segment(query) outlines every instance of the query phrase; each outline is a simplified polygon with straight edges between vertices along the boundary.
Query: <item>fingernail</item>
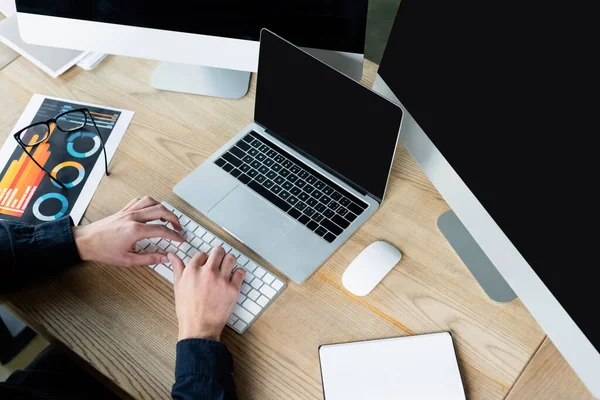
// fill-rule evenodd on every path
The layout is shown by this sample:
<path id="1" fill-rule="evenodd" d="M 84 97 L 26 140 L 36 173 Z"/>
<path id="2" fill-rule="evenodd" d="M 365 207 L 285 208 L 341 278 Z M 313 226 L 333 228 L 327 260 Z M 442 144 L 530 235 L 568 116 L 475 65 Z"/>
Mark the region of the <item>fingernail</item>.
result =
<path id="1" fill-rule="evenodd" d="M 164 263 L 168 263 L 170 262 L 168 258 L 165 256 L 163 256 L 161 262 Z"/>

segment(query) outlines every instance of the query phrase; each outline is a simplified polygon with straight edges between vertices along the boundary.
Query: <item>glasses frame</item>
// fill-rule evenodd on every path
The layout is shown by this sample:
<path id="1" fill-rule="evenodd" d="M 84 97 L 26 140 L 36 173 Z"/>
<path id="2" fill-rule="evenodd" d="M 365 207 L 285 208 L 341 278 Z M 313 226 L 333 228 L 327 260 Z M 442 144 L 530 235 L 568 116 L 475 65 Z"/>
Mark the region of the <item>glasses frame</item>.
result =
<path id="1" fill-rule="evenodd" d="M 47 121 L 43 121 L 32 124 L 20 130 L 13 136 L 22 149 L 37 166 L 46 173 L 50 179 L 59 185 L 63 189 L 68 190 L 65 184 L 56 178 L 46 169 L 39 164 L 32 155 L 28 148 L 35 148 L 40 144 L 47 141 L 52 136 L 51 132 L 51 124 L 54 124 L 55 128 L 65 133 L 71 134 L 85 128 L 89 117 L 93 124 L 100 139 L 104 156 L 105 172 L 106 176 L 110 175 L 108 168 L 107 154 L 106 153 L 104 140 L 89 109 L 87 108 L 81 108 L 64 112 Z M 21 139 L 22 133 L 32 128 L 41 125 L 45 125 L 47 129 L 47 133 L 44 138 L 33 144 L 25 144 Z M 82 126 L 80 127 L 67 130 L 61 128 L 58 123 L 58 120 L 62 117 L 72 113 L 82 113 L 85 118 Z"/>

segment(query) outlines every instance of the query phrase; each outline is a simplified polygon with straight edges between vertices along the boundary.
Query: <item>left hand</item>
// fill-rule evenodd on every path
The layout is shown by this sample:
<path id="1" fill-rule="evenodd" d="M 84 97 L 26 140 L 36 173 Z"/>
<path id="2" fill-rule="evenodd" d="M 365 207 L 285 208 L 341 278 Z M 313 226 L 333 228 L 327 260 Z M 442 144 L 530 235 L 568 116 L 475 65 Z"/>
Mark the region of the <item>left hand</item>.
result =
<path id="1" fill-rule="evenodd" d="M 96 261 L 112 265 L 128 267 L 140 265 L 151 265 L 160 263 L 166 255 L 161 253 L 139 254 L 135 251 L 136 243 L 142 239 L 159 237 L 178 242 L 185 242 L 183 236 L 177 232 L 183 230 L 176 215 L 155 200 L 148 196 L 141 199 L 135 199 L 119 212 L 111 216 L 86 226 L 72 228 L 75 240 L 81 259 L 85 261 Z M 169 221 L 176 231 L 159 224 L 147 224 L 149 221 L 160 220 Z"/>

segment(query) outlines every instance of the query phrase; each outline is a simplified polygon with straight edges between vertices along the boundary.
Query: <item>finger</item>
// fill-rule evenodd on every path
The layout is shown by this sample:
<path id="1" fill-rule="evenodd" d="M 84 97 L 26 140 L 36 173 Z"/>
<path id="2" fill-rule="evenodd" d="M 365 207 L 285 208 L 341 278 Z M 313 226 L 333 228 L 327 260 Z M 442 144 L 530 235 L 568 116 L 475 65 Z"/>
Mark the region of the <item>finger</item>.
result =
<path id="1" fill-rule="evenodd" d="M 208 260 L 208 255 L 204 252 L 198 252 L 192 259 L 189 263 L 188 266 L 190 266 L 201 267 L 205 265 Z"/>
<path id="2" fill-rule="evenodd" d="M 176 230 L 180 231 L 183 229 L 176 215 L 170 211 L 164 206 L 160 204 L 157 204 L 150 207 L 139 210 L 134 211 L 132 214 L 133 219 L 138 222 L 148 222 L 157 220 L 162 219 L 171 223 Z"/>
<path id="3" fill-rule="evenodd" d="M 162 263 L 163 262 L 168 262 L 164 254 L 156 253 L 150 253 L 144 254 L 132 253 L 127 263 L 130 266 L 153 265 Z"/>
<path id="4" fill-rule="evenodd" d="M 152 224 L 143 224 L 141 223 L 137 225 L 138 232 L 137 230 L 135 237 L 136 241 L 138 241 L 147 238 L 163 238 L 181 243 L 185 242 L 185 238 L 179 233 L 162 225 Z"/>
<path id="5" fill-rule="evenodd" d="M 149 207 L 154 206 L 160 203 L 149 196 L 144 196 L 144 197 L 134 204 L 129 210 L 130 211 L 135 211 L 144 209 Z"/>
<path id="6" fill-rule="evenodd" d="M 182 275 L 185 268 L 185 265 L 181 259 L 177 256 L 171 253 L 170 252 L 167 256 L 169 261 L 171 264 L 173 268 L 174 274 L 174 284 L 177 285 L 180 280 Z"/>
<path id="7" fill-rule="evenodd" d="M 221 274 L 229 280 L 231 278 L 231 274 L 233 270 L 236 265 L 237 260 L 233 254 L 226 254 L 223 259 L 222 263 L 221 264 Z"/>
<path id="8" fill-rule="evenodd" d="M 231 282 L 238 291 L 241 290 L 241 286 L 245 276 L 245 271 L 244 269 L 240 267 L 235 270 L 231 278 Z"/>
<path id="9" fill-rule="evenodd" d="M 222 247 L 218 246 L 218 247 L 213 248 L 211 252 L 206 265 L 208 269 L 216 273 L 218 273 L 224 257 L 225 257 L 225 251 Z"/>
<path id="10" fill-rule="evenodd" d="M 135 198 L 127 204 L 121 211 L 123 212 L 127 211 L 135 204 L 140 200 L 139 198 Z"/>

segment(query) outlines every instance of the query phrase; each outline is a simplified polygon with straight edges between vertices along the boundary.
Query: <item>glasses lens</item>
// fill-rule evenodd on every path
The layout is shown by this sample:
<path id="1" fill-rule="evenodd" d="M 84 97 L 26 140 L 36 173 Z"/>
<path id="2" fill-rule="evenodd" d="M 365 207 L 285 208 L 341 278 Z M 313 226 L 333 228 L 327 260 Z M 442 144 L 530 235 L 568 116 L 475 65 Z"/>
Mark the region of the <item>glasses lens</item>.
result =
<path id="1" fill-rule="evenodd" d="M 25 130 L 21 133 L 19 137 L 22 143 L 28 146 L 33 146 L 38 144 L 44 141 L 49 137 L 49 132 L 47 124 L 37 124 Z"/>
<path id="2" fill-rule="evenodd" d="M 74 111 L 63 115 L 57 119 L 57 125 L 59 129 L 66 132 L 70 132 L 78 130 L 84 127 L 86 120 L 86 116 L 84 112 L 80 111 Z"/>

